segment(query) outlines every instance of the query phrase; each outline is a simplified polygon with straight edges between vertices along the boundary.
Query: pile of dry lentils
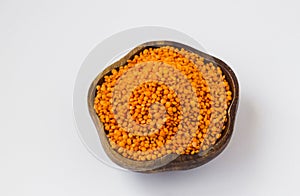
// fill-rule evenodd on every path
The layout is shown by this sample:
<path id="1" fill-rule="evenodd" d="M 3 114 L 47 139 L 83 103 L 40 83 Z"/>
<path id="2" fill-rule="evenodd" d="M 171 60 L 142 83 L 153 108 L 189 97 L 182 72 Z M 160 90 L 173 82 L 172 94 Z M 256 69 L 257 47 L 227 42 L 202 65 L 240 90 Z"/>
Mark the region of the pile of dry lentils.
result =
<path id="1" fill-rule="evenodd" d="M 228 84 L 220 68 L 215 66 L 212 62 L 204 63 L 204 58 L 183 49 L 179 49 L 168 46 L 157 48 L 149 48 L 142 51 L 132 59 L 127 61 L 127 64 L 111 71 L 110 74 L 105 76 L 102 84 L 97 86 L 97 92 L 94 102 L 94 108 L 99 118 L 103 125 L 110 144 L 115 150 L 123 156 L 130 159 L 139 161 L 154 160 L 168 154 L 189 154 L 191 155 L 208 150 L 221 136 L 227 121 L 227 110 L 233 95 Z M 128 98 L 121 92 L 119 96 L 120 101 L 119 107 L 124 107 L 124 114 L 122 112 L 116 113 L 114 109 L 114 92 L 119 79 L 132 69 L 145 64 L 153 64 L 149 73 L 144 74 L 156 73 L 155 76 L 160 80 L 151 80 L 143 82 L 134 87 Z M 184 86 L 184 82 L 175 77 L 176 73 L 172 73 L 167 69 L 160 71 L 162 65 L 168 65 L 178 72 L 180 72 L 188 82 L 196 96 L 194 100 L 187 97 L 188 85 Z M 125 80 L 120 85 L 124 90 L 134 84 L 133 80 Z M 185 113 L 194 114 L 187 118 L 185 117 Z M 152 125 L 151 130 L 146 130 L 150 127 L 146 125 Z M 156 112 L 150 113 L 153 108 Z M 129 119 L 125 110 L 128 110 Z M 139 74 L 141 78 L 144 75 Z"/>

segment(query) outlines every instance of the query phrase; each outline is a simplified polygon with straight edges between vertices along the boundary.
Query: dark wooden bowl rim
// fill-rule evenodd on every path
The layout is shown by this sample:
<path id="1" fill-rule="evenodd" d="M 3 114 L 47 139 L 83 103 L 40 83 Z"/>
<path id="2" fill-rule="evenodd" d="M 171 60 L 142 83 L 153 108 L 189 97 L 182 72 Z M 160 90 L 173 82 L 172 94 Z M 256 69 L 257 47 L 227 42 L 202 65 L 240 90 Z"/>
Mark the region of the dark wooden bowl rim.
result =
<path id="1" fill-rule="evenodd" d="M 148 173 L 176 170 L 184 170 L 194 168 L 202 165 L 208 162 L 220 154 L 228 144 L 231 138 L 233 132 L 235 119 L 238 106 L 239 94 L 239 87 L 237 78 L 231 68 L 225 63 L 219 59 L 186 45 L 177 42 L 169 41 L 152 41 L 140 45 L 135 48 L 118 61 L 107 67 L 96 77 L 90 86 L 88 93 L 88 106 L 90 115 L 96 127 L 102 145 L 106 153 L 113 162 L 122 167 L 134 171 Z M 203 57 L 205 62 L 211 62 L 216 66 L 220 67 L 231 88 L 233 98 L 228 110 L 228 121 L 221 137 L 208 151 L 202 154 L 190 155 L 177 155 L 173 154 L 164 156 L 155 160 L 147 161 L 135 161 L 124 157 L 113 149 L 110 145 L 103 126 L 98 117 L 94 109 L 94 99 L 96 95 L 96 86 L 101 85 L 104 81 L 104 76 L 110 74 L 111 70 L 127 64 L 127 60 L 137 55 L 146 48 L 157 48 L 164 46 L 171 46 L 179 49 L 183 48 L 188 51 L 197 54 L 202 57 Z"/>

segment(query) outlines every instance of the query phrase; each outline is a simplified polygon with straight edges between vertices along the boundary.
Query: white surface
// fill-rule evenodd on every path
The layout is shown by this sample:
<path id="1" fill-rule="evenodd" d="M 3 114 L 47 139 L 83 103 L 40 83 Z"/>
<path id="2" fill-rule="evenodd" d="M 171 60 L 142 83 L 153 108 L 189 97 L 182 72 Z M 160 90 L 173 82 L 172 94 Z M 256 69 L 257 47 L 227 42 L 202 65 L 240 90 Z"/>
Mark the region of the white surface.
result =
<path id="1" fill-rule="evenodd" d="M 1 0 L 0 5 L 0 80 L 1 98 L 0 105 L 1 129 L 0 146 L 0 195 L 132 195 L 241 195 L 299 195 L 300 160 L 299 156 L 300 142 L 299 113 L 300 109 L 299 76 L 300 14 L 298 1 L 195 1 L 185 5 L 180 1 L 149 1 L 143 5 L 141 1 L 102 1 L 15 1 Z M 154 175 L 146 175 L 122 172 L 103 165 L 90 154 L 81 143 L 75 129 L 72 113 L 72 95 L 75 78 L 83 60 L 95 45 L 112 34 L 122 30 L 142 25 L 159 25 L 174 28 L 188 34 L 200 42 L 208 52 L 227 62 L 235 71 L 240 81 L 241 97 L 238 117 L 233 137 L 227 149 L 217 158 L 208 164 L 200 168 L 183 172 L 165 173 Z"/>

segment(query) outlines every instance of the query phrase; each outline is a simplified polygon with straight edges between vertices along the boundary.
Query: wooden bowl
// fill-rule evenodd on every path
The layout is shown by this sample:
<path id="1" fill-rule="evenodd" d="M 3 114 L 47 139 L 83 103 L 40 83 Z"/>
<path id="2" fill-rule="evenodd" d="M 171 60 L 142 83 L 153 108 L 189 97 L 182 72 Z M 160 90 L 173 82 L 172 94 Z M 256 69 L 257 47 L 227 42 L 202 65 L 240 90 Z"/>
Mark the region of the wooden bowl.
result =
<path id="1" fill-rule="evenodd" d="M 236 114 L 238 106 L 239 94 L 239 88 L 238 81 L 233 71 L 229 66 L 219 59 L 210 55 L 183 44 L 171 41 L 152 41 L 139 45 L 118 61 L 109 66 L 95 78 L 90 86 L 88 94 L 88 104 L 89 112 L 96 127 L 102 145 L 106 153 L 113 162 L 122 167 L 133 171 L 146 173 L 150 173 L 166 171 L 191 169 L 202 165 L 208 162 L 220 154 L 228 144 L 231 138 L 233 131 Z M 220 67 L 229 85 L 232 92 L 232 100 L 228 108 L 228 120 L 225 125 L 226 127 L 222 132 L 222 136 L 217 141 L 207 152 L 203 154 L 185 155 L 169 154 L 155 160 L 145 161 L 137 161 L 130 159 L 124 157 L 112 148 L 110 145 L 102 123 L 94 110 L 94 99 L 96 95 L 96 86 L 101 85 L 104 81 L 104 76 L 110 74 L 111 70 L 127 64 L 127 60 L 131 59 L 142 51 L 147 48 L 156 48 L 164 46 L 171 46 L 175 48 L 183 48 L 187 51 L 197 54 L 201 57 L 204 57 L 204 63 L 211 62 L 216 66 Z"/>

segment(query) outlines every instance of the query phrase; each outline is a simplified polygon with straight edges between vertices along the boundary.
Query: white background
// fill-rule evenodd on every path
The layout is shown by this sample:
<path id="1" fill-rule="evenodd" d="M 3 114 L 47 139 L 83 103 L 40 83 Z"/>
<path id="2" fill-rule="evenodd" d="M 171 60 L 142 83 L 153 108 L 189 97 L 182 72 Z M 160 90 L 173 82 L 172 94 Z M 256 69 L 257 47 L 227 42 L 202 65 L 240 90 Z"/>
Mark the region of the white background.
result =
<path id="1" fill-rule="evenodd" d="M 22 1 L 0 0 L 0 134 L 0 195 L 70 195 L 74 196 L 79 195 L 158 195 L 299 195 L 300 161 L 299 157 L 300 143 L 299 87 L 300 81 L 299 55 L 300 49 L 300 7 L 298 1 L 165 1 L 68 1 L 60 0 L 44 1 L 34 0 Z M 240 106 L 233 138 L 224 152 L 211 162 L 199 168 L 187 171 L 149 175 L 119 171 L 102 164 L 91 155 L 82 144 L 76 132 L 72 110 L 72 96 L 75 78 L 83 60 L 97 44 L 110 35 L 126 29 L 146 25 L 157 25 L 173 28 L 186 33 L 200 42 L 210 54 L 215 55 L 229 64 L 235 71 L 239 79 L 241 90 Z"/>

